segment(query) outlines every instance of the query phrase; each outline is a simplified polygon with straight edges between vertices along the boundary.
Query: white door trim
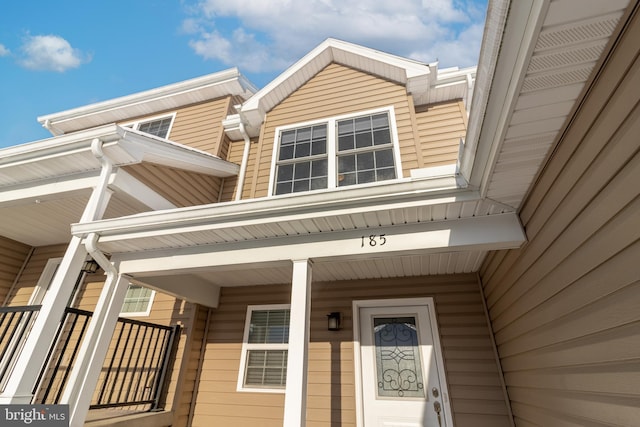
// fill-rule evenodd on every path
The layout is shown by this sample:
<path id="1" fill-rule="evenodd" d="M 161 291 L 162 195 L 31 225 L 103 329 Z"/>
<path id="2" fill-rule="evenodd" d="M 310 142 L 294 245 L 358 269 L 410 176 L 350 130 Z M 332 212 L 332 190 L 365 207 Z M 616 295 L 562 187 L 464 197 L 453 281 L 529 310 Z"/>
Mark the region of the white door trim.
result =
<path id="1" fill-rule="evenodd" d="M 364 409 L 363 400 L 361 354 L 360 347 L 360 308 L 375 307 L 384 307 L 391 306 L 395 307 L 410 306 L 428 306 L 436 360 L 442 395 L 442 403 L 444 416 L 447 421 L 448 425 L 453 426 L 453 420 L 445 371 L 439 332 L 435 311 L 435 303 L 433 297 L 423 297 L 419 298 L 378 299 L 374 300 L 355 300 L 352 302 L 354 362 L 356 410 L 356 427 L 364 427 Z"/>

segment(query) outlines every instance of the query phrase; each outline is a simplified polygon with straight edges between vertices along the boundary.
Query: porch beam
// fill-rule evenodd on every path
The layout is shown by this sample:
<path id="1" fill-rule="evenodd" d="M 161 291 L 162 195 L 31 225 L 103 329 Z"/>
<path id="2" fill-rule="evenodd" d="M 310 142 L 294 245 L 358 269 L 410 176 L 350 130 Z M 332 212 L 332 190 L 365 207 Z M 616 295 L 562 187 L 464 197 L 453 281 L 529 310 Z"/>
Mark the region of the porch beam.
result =
<path id="1" fill-rule="evenodd" d="M 220 286 L 213 283 L 200 277 L 192 275 L 181 275 L 177 276 L 168 275 L 164 276 L 147 277 L 136 279 L 131 278 L 131 282 L 147 287 L 158 290 L 162 292 L 190 302 L 199 304 L 213 308 L 217 308 L 219 303 L 220 293 Z"/>
<path id="2" fill-rule="evenodd" d="M 311 291 L 312 269 L 311 261 L 307 259 L 293 261 L 289 338 L 284 415 L 283 427 L 305 427 L 306 421 L 307 382 L 308 362 L 308 347 L 310 331 Z"/>
<path id="3" fill-rule="evenodd" d="M 201 268 L 287 261 L 295 254 L 306 259 L 326 260 L 351 258 L 352 259 L 378 257 L 416 253 L 420 254 L 469 250 L 492 250 L 516 248 L 525 243 L 526 237 L 516 214 L 502 214 L 445 221 L 382 227 L 284 237 L 214 245 L 205 245 L 159 251 L 117 254 L 121 272 L 134 275 L 154 272 L 185 271 Z M 118 249 L 110 244 L 103 248 L 108 252 Z M 117 243 L 126 246 L 126 241 Z"/>
<path id="4" fill-rule="evenodd" d="M 95 185 L 100 169 L 83 173 L 53 178 L 41 181 L 18 185 L 0 190 L 0 207 L 4 207 L 28 204 L 33 202 L 37 199 L 47 198 L 47 200 L 59 198 L 62 194 L 84 191 L 88 194 Z"/>
<path id="5" fill-rule="evenodd" d="M 153 210 L 160 210 L 177 208 L 176 206 L 151 188 L 127 172 L 121 169 L 120 168 L 110 182 L 110 187 L 118 192 L 124 193 L 139 201 Z"/>

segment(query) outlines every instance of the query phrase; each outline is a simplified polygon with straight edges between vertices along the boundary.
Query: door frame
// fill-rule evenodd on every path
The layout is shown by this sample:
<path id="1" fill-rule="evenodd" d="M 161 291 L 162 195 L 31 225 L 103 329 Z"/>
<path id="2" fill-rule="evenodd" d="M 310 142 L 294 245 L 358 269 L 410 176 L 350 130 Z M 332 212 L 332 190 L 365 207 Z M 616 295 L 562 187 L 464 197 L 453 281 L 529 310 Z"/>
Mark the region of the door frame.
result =
<path id="1" fill-rule="evenodd" d="M 433 297 L 422 297 L 418 298 L 377 299 L 369 300 L 353 300 L 352 305 L 354 361 L 356 412 L 356 427 L 364 427 L 364 406 L 363 397 L 360 334 L 360 308 L 381 307 L 427 306 L 429 312 L 431 332 L 433 337 L 434 353 L 436 359 L 437 369 L 440 381 L 440 389 L 442 397 L 442 405 L 445 418 L 449 426 L 453 426 L 453 419 L 450 402 L 448 387 L 446 378 L 438 325 L 435 310 L 435 303 Z"/>

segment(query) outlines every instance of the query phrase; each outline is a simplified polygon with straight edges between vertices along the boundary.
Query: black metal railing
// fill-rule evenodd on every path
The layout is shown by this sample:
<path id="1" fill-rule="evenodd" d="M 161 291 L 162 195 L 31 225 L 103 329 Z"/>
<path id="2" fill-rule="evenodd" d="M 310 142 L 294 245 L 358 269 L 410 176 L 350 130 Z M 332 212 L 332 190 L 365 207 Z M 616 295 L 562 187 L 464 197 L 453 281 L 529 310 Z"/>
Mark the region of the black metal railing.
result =
<path id="1" fill-rule="evenodd" d="M 133 407 L 152 410 L 158 408 L 165 390 L 165 382 L 166 372 L 174 355 L 175 347 L 180 331 L 179 326 L 167 326 L 119 317 L 90 408 Z M 93 313 L 67 307 L 64 318 L 39 379 L 35 398 L 36 403 L 51 404 L 59 403 L 63 391 L 75 361 L 77 353 Z"/>
<path id="2" fill-rule="evenodd" d="M 3 389 L 9 373 L 12 368 L 19 353 L 41 307 L 39 304 L 32 306 L 0 307 L 0 390 Z"/>

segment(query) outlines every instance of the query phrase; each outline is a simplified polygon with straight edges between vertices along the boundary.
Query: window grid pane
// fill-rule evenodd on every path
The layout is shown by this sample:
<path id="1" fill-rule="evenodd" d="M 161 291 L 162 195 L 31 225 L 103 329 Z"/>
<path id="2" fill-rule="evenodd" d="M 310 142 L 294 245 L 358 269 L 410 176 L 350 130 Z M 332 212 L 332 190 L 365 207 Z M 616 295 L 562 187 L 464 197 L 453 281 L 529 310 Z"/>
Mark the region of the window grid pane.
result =
<path id="1" fill-rule="evenodd" d="M 166 138 L 170 126 L 172 121 L 172 117 L 162 118 L 164 119 L 155 120 L 139 124 L 138 129 L 139 130 L 162 138 Z"/>
<path id="2" fill-rule="evenodd" d="M 338 121 L 337 125 L 338 139 L 338 177 L 337 182 L 339 186 L 344 186 L 382 181 L 396 178 L 395 165 L 393 154 L 388 114 L 381 113 L 373 115 Z"/>
<path id="3" fill-rule="evenodd" d="M 280 144 L 278 156 L 278 163 L 276 169 L 276 178 L 275 195 L 308 191 L 321 188 L 326 188 L 328 180 L 327 161 L 327 124 L 322 124 L 280 132 Z"/>
<path id="4" fill-rule="evenodd" d="M 253 310 L 251 318 L 248 342 L 254 344 L 284 344 L 288 343 L 290 310 Z"/>
<path id="5" fill-rule="evenodd" d="M 152 294 L 152 290 L 138 285 L 130 284 L 122 306 L 121 313 L 133 313 L 146 312 L 148 309 Z"/>
<path id="6" fill-rule="evenodd" d="M 288 350 L 249 350 L 247 353 L 247 364 L 244 384 L 250 386 L 259 386 L 282 387 L 286 386 L 286 373 Z"/>

